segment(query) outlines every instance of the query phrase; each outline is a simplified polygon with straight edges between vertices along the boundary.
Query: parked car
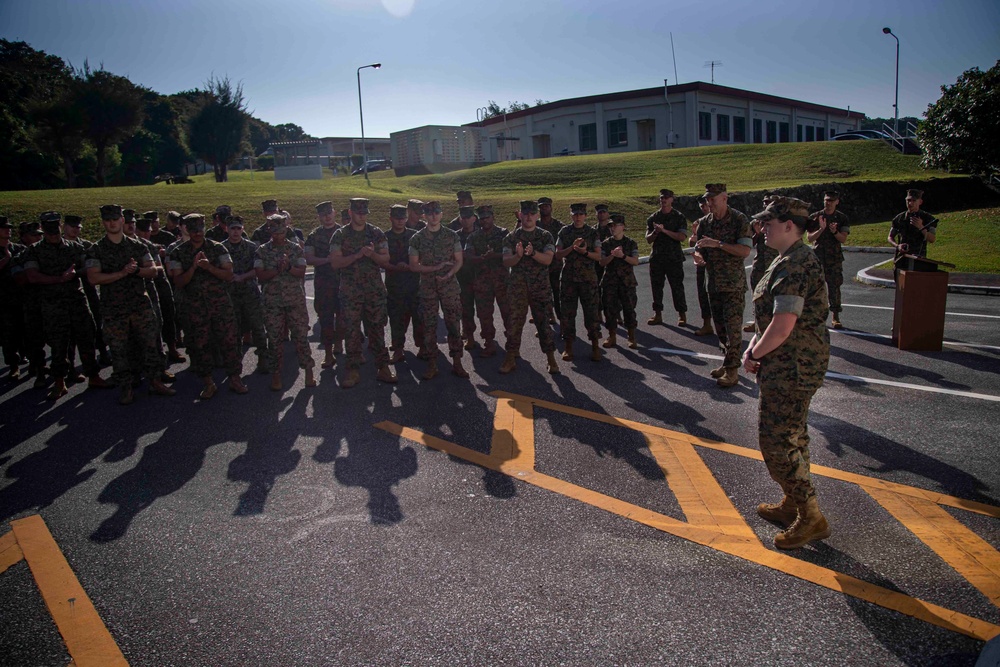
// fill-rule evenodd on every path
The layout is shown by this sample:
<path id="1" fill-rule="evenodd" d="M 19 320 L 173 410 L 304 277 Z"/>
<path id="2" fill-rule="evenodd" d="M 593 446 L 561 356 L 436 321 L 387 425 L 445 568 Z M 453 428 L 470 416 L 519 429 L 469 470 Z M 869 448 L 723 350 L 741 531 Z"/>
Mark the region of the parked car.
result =
<path id="1" fill-rule="evenodd" d="M 391 169 L 392 165 L 390 160 L 369 160 L 367 163 L 367 172 L 370 173 L 384 170 Z M 352 171 L 352 175 L 357 175 L 365 173 L 364 165 Z"/>

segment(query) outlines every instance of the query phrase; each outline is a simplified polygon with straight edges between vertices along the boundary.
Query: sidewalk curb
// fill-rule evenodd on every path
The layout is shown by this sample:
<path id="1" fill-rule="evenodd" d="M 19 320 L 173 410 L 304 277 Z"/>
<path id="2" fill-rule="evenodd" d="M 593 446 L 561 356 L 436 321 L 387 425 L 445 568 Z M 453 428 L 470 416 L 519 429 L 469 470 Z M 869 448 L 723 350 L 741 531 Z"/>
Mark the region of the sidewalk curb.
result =
<path id="1" fill-rule="evenodd" d="M 952 293 L 995 296 L 1000 296 L 1000 287 L 992 286 L 984 286 L 949 284 L 947 292 Z M 855 280 L 861 283 L 879 287 L 895 288 L 894 280 L 873 276 L 867 272 L 884 262 L 880 262 L 860 270 L 856 275 Z M 844 251 L 853 252 L 863 252 L 889 254 L 893 254 L 892 249 L 882 248 L 844 247 Z"/>

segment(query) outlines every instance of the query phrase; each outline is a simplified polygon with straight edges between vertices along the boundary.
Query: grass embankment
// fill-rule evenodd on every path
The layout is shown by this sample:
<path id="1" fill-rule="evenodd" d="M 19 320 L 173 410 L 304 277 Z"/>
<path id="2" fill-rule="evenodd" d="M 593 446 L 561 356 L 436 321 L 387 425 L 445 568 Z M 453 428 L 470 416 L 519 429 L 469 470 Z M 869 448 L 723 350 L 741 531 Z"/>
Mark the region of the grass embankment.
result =
<path id="1" fill-rule="evenodd" d="M 230 182 L 218 184 L 208 175 L 195 177 L 193 184 L 120 187 L 97 189 L 0 192 L 0 213 L 16 221 L 35 219 L 45 209 L 87 216 L 86 236 L 98 237 L 97 206 L 112 202 L 141 211 L 148 210 L 210 213 L 219 204 L 227 204 L 248 219 L 252 229 L 260 218 L 260 201 L 273 197 L 292 214 L 295 225 L 308 229 L 315 224 L 314 204 L 331 198 L 340 209 L 354 196 L 369 197 L 373 211 L 372 222 L 386 228 L 388 206 L 413 198 L 441 200 L 448 220 L 458 213 L 453 194 L 458 190 L 471 190 L 477 202 L 494 204 L 500 224 L 512 225 L 518 200 L 546 195 L 555 199 L 555 215 L 568 222 L 568 204 L 578 201 L 594 204 L 604 202 L 627 216 L 627 233 L 648 250 L 643 238 L 644 220 L 654 208 L 658 189 L 668 186 L 680 195 L 699 195 L 707 182 L 726 182 L 731 191 L 760 190 L 801 184 L 864 180 L 906 181 L 948 177 L 947 173 L 920 169 L 918 157 L 901 155 L 878 141 L 738 145 L 517 161 L 439 175 L 397 177 L 391 172 L 374 172 L 369 188 L 361 177 L 335 177 L 327 170 L 323 181 L 275 181 L 272 172 L 230 172 Z"/>
<path id="2" fill-rule="evenodd" d="M 956 268 L 950 270 L 965 273 L 1000 273 L 1000 208 L 986 208 L 946 213 L 937 216 L 940 221 L 935 243 L 929 246 L 928 255 L 933 259 L 955 264 Z M 852 227 L 847 244 L 861 246 L 888 247 L 887 237 L 890 229 L 891 222 L 881 222 Z M 891 268 L 891 262 L 885 262 L 879 268 Z"/>

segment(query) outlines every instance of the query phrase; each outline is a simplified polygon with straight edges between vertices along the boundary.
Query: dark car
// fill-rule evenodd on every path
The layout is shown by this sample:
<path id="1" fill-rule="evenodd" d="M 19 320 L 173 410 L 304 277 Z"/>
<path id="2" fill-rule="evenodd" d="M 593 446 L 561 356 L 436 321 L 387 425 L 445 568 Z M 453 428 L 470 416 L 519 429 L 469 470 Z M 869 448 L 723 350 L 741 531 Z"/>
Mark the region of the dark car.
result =
<path id="1" fill-rule="evenodd" d="M 391 167 L 391 160 L 369 160 L 367 163 L 367 172 L 370 173 L 390 169 Z M 364 165 L 356 169 L 352 173 L 352 175 L 357 175 L 365 173 Z"/>

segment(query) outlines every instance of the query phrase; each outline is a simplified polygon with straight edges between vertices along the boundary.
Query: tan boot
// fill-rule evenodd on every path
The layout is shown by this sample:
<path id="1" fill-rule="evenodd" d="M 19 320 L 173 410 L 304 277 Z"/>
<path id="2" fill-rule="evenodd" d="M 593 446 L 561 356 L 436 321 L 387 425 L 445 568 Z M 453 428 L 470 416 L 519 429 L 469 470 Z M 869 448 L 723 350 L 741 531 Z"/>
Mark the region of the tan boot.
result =
<path id="1" fill-rule="evenodd" d="M 711 320 L 705 319 L 702 327 L 694 332 L 694 336 L 703 336 L 710 335 L 714 333 L 714 329 Z"/>
<path id="2" fill-rule="evenodd" d="M 832 328 L 838 330 L 843 328 L 839 315 L 839 313 L 835 312 L 832 317 Z"/>
<path id="3" fill-rule="evenodd" d="M 239 375 L 233 375 L 228 378 L 227 385 L 230 390 L 234 393 L 241 395 L 246 395 L 249 391 Z"/>
<path id="4" fill-rule="evenodd" d="M 565 349 L 562 355 L 562 359 L 565 361 L 571 361 L 574 359 L 573 350 L 573 340 L 565 340 Z"/>
<path id="5" fill-rule="evenodd" d="M 497 347 L 495 342 L 491 339 L 485 341 L 484 346 L 479 355 L 482 358 L 491 358 L 497 354 Z"/>
<path id="6" fill-rule="evenodd" d="M 346 376 L 340 383 L 341 388 L 348 389 L 357 385 L 360 380 L 360 374 L 358 369 L 349 369 Z"/>
<path id="7" fill-rule="evenodd" d="M 679 312 L 678 315 L 678 326 L 686 326 L 687 322 L 686 316 L 686 312 Z"/>
<path id="8" fill-rule="evenodd" d="M 559 374 L 560 370 L 556 361 L 554 352 L 547 352 L 547 372 L 551 374 Z"/>
<path id="9" fill-rule="evenodd" d="M 597 339 L 592 340 L 592 345 L 591 360 L 595 362 L 601 362 L 603 355 L 601 348 Z"/>
<path id="10" fill-rule="evenodd" d="M 452 374 L 460 378 L 469 378 L 469 374 L 464 368 L 461 361 L 461 357 L 453 357 Z"/>
<path id="11" fill-rule="evenodd" d="M 270 389 L 273 391 L 281 391 L 283 387 L 282 384 L 281 374 L 278 372 L 273 372 L 271 376 L 271 380 Z"/>
<path id="12" fill-rule="evenodd" d="M 64 378 L 55 378 L 53 385 L 47 395 L 47 399 L 54 401 L 66 395 L 68 392 Z"/>
<path id="13" fill-rule="evenodd" d="M 332 345 L 327 345 L 329 346 L 324 346 L 324 359 L 321 364 L 321 368 L 325 369 L 332 368 L 336 364 L 336 360 L 335 356 L 333 352 Z"/>
<path id="14" fill-rule="evenodd" d="M 612 330 L 608 332 L 606 340 L 602 343 L 602 347 L 607 348 L 613 348 L 617 346 L 616 331 Z"/>
<path id="15" fill-rule="evenodd" d="M 753 322 L 748 322 L 743 326 L 742 331 L 745 332 L 754 332 L 755 330 L 755 323 Z"/>
<path id="16" fill-rule="evenodd" d="M 404 361 L 404 349 L 400 348 L 394 351 L 392 356 L 390 360 L 390 364 L 396 364 Z"/>
<path id="17" fill-rule="evenodd" d="M 158 379 L 150 380 L 149 391 L 149 395 L 169 396 L 167 397 L 176 395 L 176 390 L 170 387 L 166 386 L 163 382 Z"/>
<path id="18" fill-rule="evenodd" d="M 725 369 L 725 372 L 723 376 L 717 379 L 717 385 L 724 388 L 728 388 L 738 384 L 739 378 L 739 369 L 736 367 L 730 367 Z"/>
<path id="19" fill-rule="evenodd" d="M 204 387 L 198 396 L 202 400 L 209 400 L 217 393 L 218 387 L 210 377 L 206 377 L 204 380 Z"/>
<path id="20" fill-rule="evenodd" d="M 797 517 L 797 508 L 793 499 L 789 496 L 785 495 L 781 502 L 773 504 L 760 503 L 757 508 L 758 515 L 768 521 L 788 526 L 794 523 Z"/>
<path id="21" fill-rule="evenodd" d="M 661 324 L 663 323 L 662 316 L 662 311 L 657 310 L 654 311 L 654 315 L 647 320 L 647 324 L 652 325 Z"/>
<path id="22" fill-rule="evenodd" d="M 714 369 L 710 372 L 710 376 L 715 379 L 720 378 L 724 376 L 726 372 L 726 367 L 723 365 L 718 366 L 720 367 Z"/>
<path id="23" fill-rule="evenodd" d="M 114 387 L 111 383 L 105 380 L 95 373 L 88 380 L 88 388 L 104 389 Z"/>
<path id="24" fill-rule="evenodd" d="M 813 496 L 803 504 L 798 505 L 798 513 L 796 521 L 786 530 L 777 534 L 774 538 L 774 545 L 780 549 L 794 549 L 802 547 L 812 541 L 826 539 L 831 535 L 831 530 L 826 519 L 819 509 L 817 499 Z"/>
<path id="25" fill-rule="evenodd" d="M 377 381 L 391 384 L 395 384 L 397 381 L 397 376 L 391 367 L 387 365 L 383 365 L 378 368 L 376 379 Z"/>
<path id="26" fill-rule="evenodd" d="M 507 351 L 503 362 L 499 369 L 500 374 L 508 374 L 516 369 L 516 359 L 517 357 L 515 353 Z"/>
<path id="27" fill-rule="evenodd" d="M 305 368 L 305 375 L 304 386 L 312 388 L 318 386 L 314 373 L 313 368 Z"/>
<path id="28" fill-rule="evenodd" d="M 438 372 L 437 359 L 433 358 L 428 361 L 428 365 L 426 370 L 422 376 L 423 380 L 430 380 L 437 376 L 439 371 Z"/>
<path id="29" fill-rule="evenodd" d="M 628 329 L 628 348 L 633 349 L 637 349 L 638 346 L 635 337 L 635 329 Z"/>

